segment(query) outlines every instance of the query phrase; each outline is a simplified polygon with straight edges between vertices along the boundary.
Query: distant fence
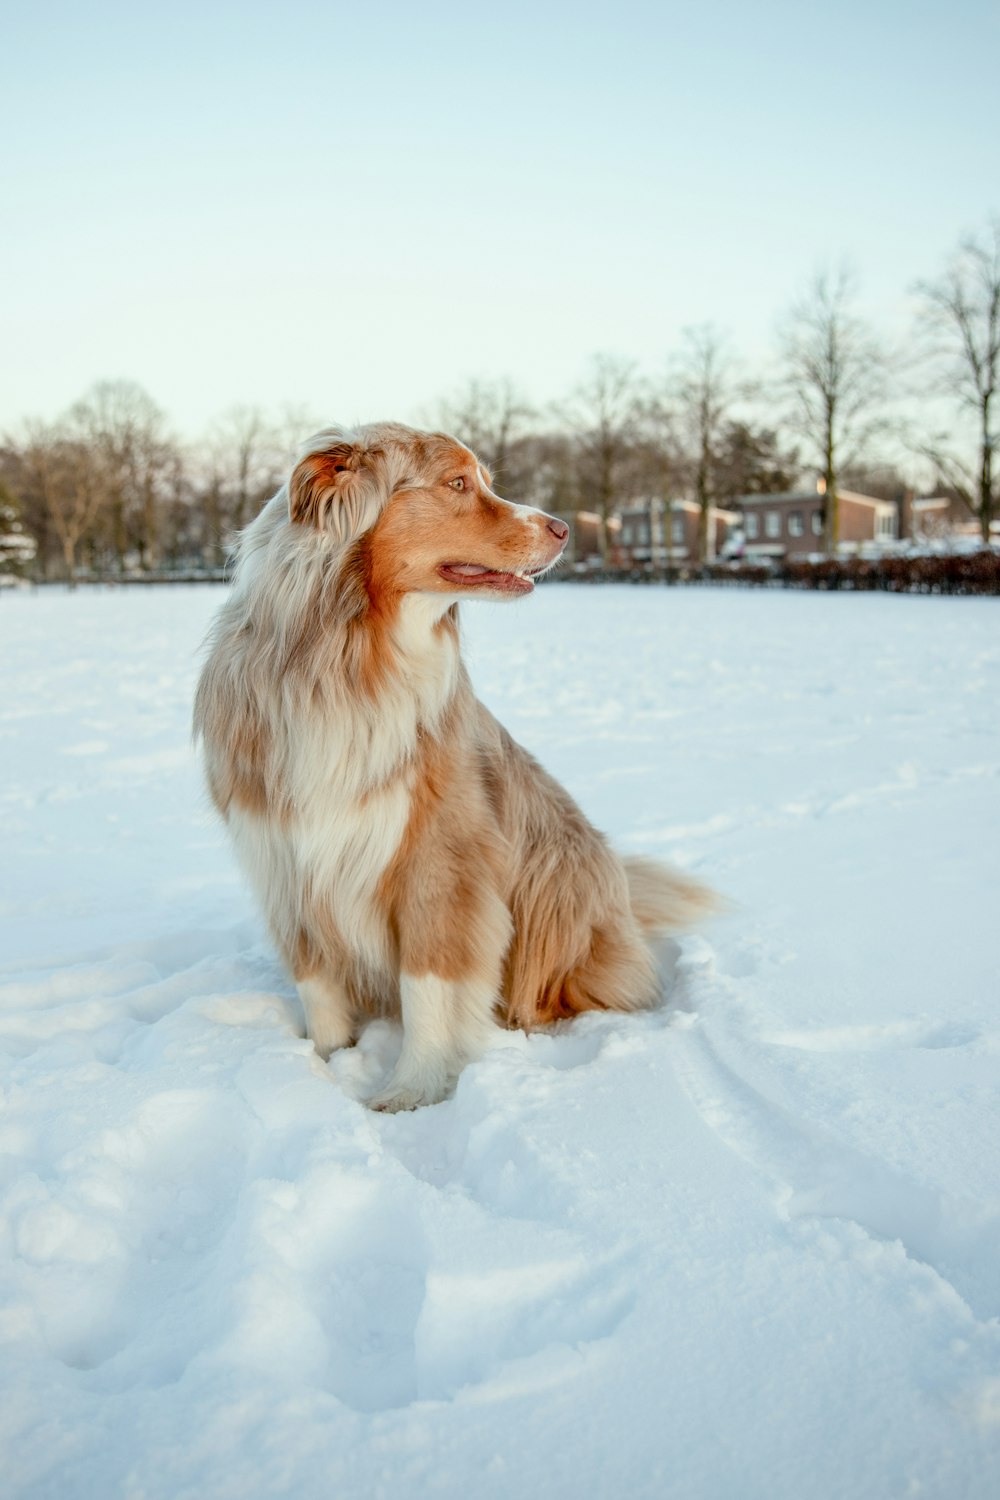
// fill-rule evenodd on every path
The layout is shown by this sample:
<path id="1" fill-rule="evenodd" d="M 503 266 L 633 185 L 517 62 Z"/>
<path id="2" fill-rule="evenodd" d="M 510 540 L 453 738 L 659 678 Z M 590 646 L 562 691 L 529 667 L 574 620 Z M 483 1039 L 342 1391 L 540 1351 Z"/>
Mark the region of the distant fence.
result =
<path id="1" fill-rule="evenodd" d="M 666 574 L 662 568 L 609 568 L 557 574 L 563 581 L 698 584 L 709 583 L 737 587 L 758 587 L 952 595 L 1000 595 L 1000 552 L 985 549 L 974 553 L 944 556 L 933 555 L 889 556 L 872 559 L 856 557 L 785 561 L 773 564 L 751 563 L 715 563 L 700 567 L 678 567 Z"/>

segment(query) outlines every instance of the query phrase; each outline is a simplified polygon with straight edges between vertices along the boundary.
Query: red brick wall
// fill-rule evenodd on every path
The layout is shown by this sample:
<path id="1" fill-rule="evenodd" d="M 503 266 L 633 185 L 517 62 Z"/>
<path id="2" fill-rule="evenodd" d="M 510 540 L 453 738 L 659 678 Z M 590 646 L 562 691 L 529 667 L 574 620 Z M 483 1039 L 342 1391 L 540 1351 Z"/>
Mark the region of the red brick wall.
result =
<path id="1" fill-rule="evenodd" d="M 859 504 L 841 496 L 839 503 L 838 541 L 851 543 L 873 540 L 875 535 L 876 513 L 873 507 Z"/>
<path id="2" fill-rule="evenodd" d="M 817 535 L 813 528 L 813 516 L 822 514 L 822 497 L 816 496 L 780 507 L 783 513 L 783 540 L 787 556 L 804 556 L 821 550 L 823 545 L 822 534 Z M 802 535 L 797 537 L 789 534 L 788 527 L 788 517 L 793 511 L 801 514 L 803 526 Z"/>

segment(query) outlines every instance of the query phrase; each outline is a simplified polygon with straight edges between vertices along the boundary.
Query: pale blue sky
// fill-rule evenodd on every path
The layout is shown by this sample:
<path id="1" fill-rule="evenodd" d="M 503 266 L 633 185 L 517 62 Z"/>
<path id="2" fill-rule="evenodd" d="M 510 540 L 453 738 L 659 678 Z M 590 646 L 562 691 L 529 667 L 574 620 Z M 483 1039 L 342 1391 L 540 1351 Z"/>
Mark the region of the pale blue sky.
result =
<path id="1" fill-rule="evenodd" d="M 945 5 L 836 3 L 570 4 L 283 4 L 26 4 L 13 16 L 8 0 L 1 29 L 0 431 L 30 412 L 51 417 L 100 377 L 138 378 L 189 436 L 235 402 L 300 403 L 328 419 L 414 418 L 470 375 L 510 376 L 538 401 L 564 394 L 596 349 L 630 355 L 655 374 L 686 324 L 714 320 L 753 364 L 767 355 L 776 316 L 822 260 L 850 256 L 860 272 L 866 309 L 892 333 L 905 326 L 910 283 L 935 271 L 958 236 L 1000 210 L 997 65 L 1000 6 L 980 0 Z"/>

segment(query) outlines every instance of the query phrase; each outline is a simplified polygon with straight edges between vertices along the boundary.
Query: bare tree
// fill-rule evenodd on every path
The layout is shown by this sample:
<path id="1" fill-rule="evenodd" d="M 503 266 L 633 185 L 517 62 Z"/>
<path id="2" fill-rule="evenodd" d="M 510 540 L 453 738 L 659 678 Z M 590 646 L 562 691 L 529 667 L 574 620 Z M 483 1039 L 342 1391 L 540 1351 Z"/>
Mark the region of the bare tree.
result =
<path id="1" fill-rule="evenodd" d="M 1000 388 L 1000 219 L 995 219 L 984 236 L 964 238 L 943 274 L 936 281 L 920 283 L 917 288 L 923 303 L 921 322 L 931 357 L 953 400 L 971 417 L 975 425 L 977 453 L 973 464 L 954 456 L 947 441 L 941 438 L 924 449 L 966 502 L 979 521 L 984 544 L 989 542 L 991 521 L 1000 509 L 1000 473 L 994 472 L 994 456 L 1000 437 L 998 392 Z"/>
<path id="2" fill-rule="evenodd" d="M 509 379 L 490 381 L 471 379 L 458 393 L 440 403 L 438 419 L 443 427 L 469 446 L 490 468 L 500 493 L 517 490 L 517 478 L 511 471 L 516 444 L 524 432 L 524 425 L 534 414 L 532 407 Z"/>
<path id="3" fill-rule="evenodd" d="M 232 407 L 217 422 L 209 440 L 213 465 L 219 473 L 222 489 L 221 511 L 225 522 L 233 529 L 240 529 L 249 523 L 262 504 L 276 490 L 284 465 L 287 433 L 280 433 L 257 406 Z"/>
<path id="4" fill-rule="evenodd" d="M 304 406 L 287 404 L 271 420 L 258 407 L 236 406 L 219 418 L 207 436 L 192 446 L 187 463 L 192 490 L 191 503 L 197 511 L 199 524 L 188 526 L 188 551 L 193 550 L 196 534 L 203 561 L 214 568 L 222 565 L 238 530 L 252 519 L 262 503 L 272 496 L 284 476 L 291 468 L 300 444 L 323 427 L 323 419 Z"/>
<path id="5" fill-rule="evenodd" d="M 164 479 L 176 456 L 176 449 L 166 434 L 163 413 L 145 390 L 134 381 L 119 380 L 98 382 L 69 410 L 68 423 L 73 436 L 92 453 L 92 470 L 106 488 L 102 507 L 110 525 L 110 543 L 120 568 L 124 568 L 126 556 L 133 547 L 138 551 L 143 568 L 153 568 L 158 560 L 160 516 Z"/>
<path id="6" fill-rule="evenodd" d="M 679 493 L 687 479 L 687 464 L 676 406 L 661 391 L 647 386 L 639 395 L 635 422 L 618 469 L 618 485 L 635 503 L 644 500 L 648 511 L 651 559 L 655 559 L 658 531 L 662 541 L 664 577 L 668 582 L 671 575 L 671 499 Z"/>
<path id="7" fill-rule="evenodd" d="M 573 439 L 564 431 L 554 427 L 524 433 L 511 442 L 502 492 L 514 501 L 568 517 L 580 506 L 579 481 Z"/>
<path id="8" fill-rule="evenodd" d="M 194 501 L 200 516 L 200 549 L 203 562 L 213 568 L 221 566 L 225 561 L 231 532 L 236 529 L 230 525 L 227 496 L 227 476 L 221 450 L 217 444 L 209 442 L 194 445 L 191 451 L 188 466 L 194 490 Z"/>
<path id="9" fill-rule="evenodd" d="M 24 441 L 18 444 L 18 483 L 12 487 L 19 498 L 29 497 L 44 513 L 60 542 L 65 575 L 71 587 L 75 586 L 80 544 L 90 533 L 107 499 L 108 489 L 98 455 L 84 444 L 68 435 L 64 427 L 31 421 L 26 428 Z"/>
<path id="10" fill-rule="evenodd" d="M 574 430 L 580 469 L 579 486 L 581 499 L 599 515 L 601 521 L 602 549 L 606 558 L 608 521 L 616 503 L 620 500 L 620 481 L 630 446 L 635 437 L 640 416 L 641 390 L 634 363 L 602 352 L 592 359 L 588 373 L 559 414 Z"/>
<path id="11" fill-rule="evenodd" d="M 824 484 L 824 530 L 826 551 L 835 552 L 839 535 L 838 479 L 842 468 L 859 463 L 867 443 L 885 425 L 882 410 L 885 399 L 886 360 L 869 328 L 854 310 L 856 295 L 854 275 L 845 265 L 835 273 L 821 272 L 813 280 L 806 294 L 792 306 L 782 325 L 780 337 L 786 388 L 792 399 L 790 425 L 802 436 L 821 470 Z"/>
<path id="12" fill-rule="evenodd" d="M 716 482 L 732 406 L 745 392 L 737 381 L 734 361 L 724 336 L 710 324 L 683 330 L 685 348 L 680 357 L 679 366 L 670 384 L 690 460 L 693 493 L 699 508 L 698 539 L 698 560 L 703 564 L 708 558 L 708 543 L 711 505 L 717 499 Z"/>
<path id="13" fill-rule="evenodd" d="M 160 562 L 174 568 L 198 566 L 210 559 L 205 549 L 205 515 L 196 486 L 188 453 L 178 446 L 172 452 L 162 474 L 159 512 Z"/>

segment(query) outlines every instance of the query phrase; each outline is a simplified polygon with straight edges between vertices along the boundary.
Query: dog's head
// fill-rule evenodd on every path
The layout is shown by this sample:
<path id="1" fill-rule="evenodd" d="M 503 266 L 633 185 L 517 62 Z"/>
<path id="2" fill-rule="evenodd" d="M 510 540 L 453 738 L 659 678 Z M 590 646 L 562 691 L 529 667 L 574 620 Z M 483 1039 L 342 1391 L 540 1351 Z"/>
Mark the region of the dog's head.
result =
<path id="1" fill-rule="evenodd" d="M 491 476 L 470 450 L 449 435 L 419 431 L 391 423 L 355 429 L 329 429 L 311 440 L 288 482 L 289 513 L 292 524 L 308 527 L 343 544 L 358 542 L 364 546 L 373 583 L 385 597 L 417 592 L 445 594 L 455 598 L 471 593 L 510 598 L 531 592 L 535 579 L 556 563 L 569 537 L 567 524 L 533 508 L 512 504 L 493 493 Z"/>

